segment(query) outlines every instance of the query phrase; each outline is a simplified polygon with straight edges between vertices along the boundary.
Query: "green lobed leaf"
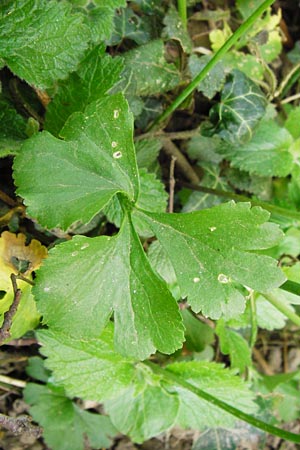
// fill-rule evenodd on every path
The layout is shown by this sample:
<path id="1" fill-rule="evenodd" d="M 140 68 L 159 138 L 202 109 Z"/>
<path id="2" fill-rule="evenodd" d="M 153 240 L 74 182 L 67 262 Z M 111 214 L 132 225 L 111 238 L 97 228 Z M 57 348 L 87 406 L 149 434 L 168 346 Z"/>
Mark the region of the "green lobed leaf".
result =
<path id="1" fill-rule="evenodd" d="M 26 128 L 26 120 L 18 113 L 14 107 L 8 100 L 1 96 L 0 99 L 0 158 L 12 154 L 16 153 L 20 147 L 22 143 L 27 137 L 25 132 Z"/>
<path id="2" fill-rule="evenodd" d="M 239 409 L 248 413 L 254 413 L 257 408 L 254 402 L 254 394 L 250 390 L 248 385 L 232 371 L 226 369 L 220 364 L 208 362 L 192 361 L 188 362 L 169 364 L 166 370 L 182 377 L 186 381 L 225 402 Z M 213 405 L 200 398 L 190 391 L 180 386 L 173 386 L 169 391 L 178 394 L 180 402 L 177 424 L 184 428 L 204 429 L 211 428 L 233 426 L 236 420 L 236 418 Z"/>
<path id="3" fill-rule="evenodd" d="M 230 355 L 231 368 L 237 368 L 242 374 L 247 367 L 251 366 L 251 352 L 249 346 L 247 342 L 242 335 L 235 331 L 228 328 L 223 320 L 217 322 L 216 333 L 219 337 L 220 345 L 221 352 L 225 355 Z"/>
<path id="4" fill-rule="evenodd" d="M 288 115 L 288 117 L 284 125 L 286 129 L 290 132 L 294 139 L 296 139 L 300 138 L 300 129 L 299 125 L 300 121 L 300 106 L 293 108 Z"/>
<path id="5" fill-rule="evenodd" d="M 64 330 L 65 333 L 85 339 L 99 336 L 114 311 L 115 343 L 117 351 L 143 360 L 157 349 L 164 353 L 172 353 L 180 347 L 184 338 L 182 321 L 176 302 L 171 295 L 165 283 L 153 272 L 136 233 L 126 218 L 118 235 L 111 237 L 102 236 L 92 239 L 77 235 L 72 241 L 62 244 L 51 251 L 51 257 L 47 260 L 38 274 L 38 282 L 34 289 L 35 295 L 39 300 L 38 307 L 43 315 L 44 321 L 54 330 Z"/>
<path id="6" fill-rule="evenodd" d="M 35 217 L 44 225 L 50 228 L 57 226 L 66 229 L 75 221 L 80 220 L 87 223 L 102 209 L 117 192 L 125 192 L 132 200 L 137 196 L 138 188 L 138 175 L 135 158 L 132 135 L 133 129 L 132 116 L 129 111 L 127 103 L 121 93 L 90 104 L 83 113 L 79 112 L 72 115 L 67 122 L 61 133 L 65 140 L 56 139 L 46 131 L 34 136 L 24 144 L 14 163 L 14 175 L 16 183 L 19 187 L 18 194 L 25 198 L 29 214 Z"/>
<path id="7" fill-rule="evenodd" d="M 268 301 L 267 301 L 263 295 L 257 295 L 255 300 L 256 306 L 257 323 L 259 327 L 265 329 L 269 330 L 280 329 L 284 327 L 288 318 L 274 306 Z M 276 289 L 271 293 L 292 311 L 295 312 L 293 305 L 300 305 L 300 297 L 296 295 L 286 291 L 282 289 Z"/>
<path id="8" fill-rule="evenodd" d="M 243 144 L 235 145 L 229 143 L 225 143 L 218 148 L 219 153 L 224 155 L 224 157 L 230 161 L 232 166 L 261 176 L 286 176 L 291 172 L 293 165 L 293 155 L 291 151 L 292 145 L 294 141 L 292 136 L 286 129 L 279 126 L 272 120 L 263 120 L 257 127 L 251 140 Z"/>
<path id="9" fill-rule="evenodd" d="M 11 340 L 21 338 L 25 333 L 36 328 L 39 324 L 40 320 L 40 315 L 37 310 L 36 303 L 31 292 L 32 288 L 29 284 L 23 281 L 19 281 L 19 287 L 22 292 L 20 303 L 16 312 L 13 317 L 12 324 L 10 330 L 10 337 L 5 340 L 8 342 Z M 12 288 L 1 298 L 0 307 L 0 324 L 2 325 L 4 319 L 4 315 L 8 310 L 12 303 L 13 303 L 14 295 Z"/>
<path id="10" fill-rule="evenodd" d="M 99 339 L 83 339 L 47 330 L 38 331 L 39 341 L 42 345 L 42 353 L 48 357 L 46 365 L 53 370 L 53 381 L 65 387 L 69 396 L 79 396 L 84 399 L 91 399 L 104 403 L 114 425 L 121 431 L 127 434 L 138 443 L 165 430 L 176 423 L 180 426 L 199 429 L 210 427 L 232 425 L 236 419 L 176 384 L 168 376 L 168 372 L 182 376 L 187 381 L 224 401 L 250 413 L 256 412 L 256 406 L 253 402 L 253 394 L 245 383 L 231 371 L 216 363 L 192 362 L 168 365 L 166 370 L 157 372 L 147 365 L 120 356 L 114 351 L 113 340 L 113 327 L 110 323 Z"/>
<path id="11" fill-rule="evenodd" d="M 116 428 L 124 434 L 129 435 L 134 442 L 141 443 L 150 438 L 159 434 L 174 425 L 177 417 L 179 405 L 179 399 L 177 395 L 173 395 L 168 392 L 161 386 L 159 377 L 155 375 L 147 368 L 141 365 L 137 369 L 136 378 L 136 382 L 114 399 L 106 401 L 104 405 L 107 412 Z"/>
<path id="12" fill-rule="evenodd" d="M 161 181 L 156 178 L 155 174 L 147 172 L 146 168 L 139 169 L 140 188 L 136 206 L 149 211 L 164 212 L 166 211 L 168 196 Z M 120 227 L 124 214 L 121 203 L 116 195 L 106 207 L 104 211 L 109 221 L 113 223 L 118 227 Z M 153 234 L 145 222 L 140 217 L 135 214 L 135 209 L 132 213 L 132 218 L 136 232 L 141 236 L 146 237 L 151 237 Z"/>
<path id="13" fill-rule="evenodd" d="M 225 201 L 225 199 L 217 196 L 202 192 L 197 191 L 193 191 L 184 205 L 181 212 L 190 212 L 205 209 L 219 204 Z M 202 163 L 201 166 L 204 171 L 203 177 L 201 181 L 201 185 L 209 188 L 222 190 L 225 191 L 232 191 L 231 187 L 227 183 L 226 179 L 220 175 L 221 170 L 219 165 L 206 163 Z"/>
<path id="14" fill-rule="evenodd" d="M 62 2 L 42 0 L 5 0 L 0 7 L 0 56 L 11 71 L 29 83 L 41 88 L 51 87 L 54 81 L 64 78 L 76 67 L 88 45 L 90 34 L 88 28 L 83 24 L 82 15 L 71 13 L 71 6 L 66 2 Z"/>
<path id="15" fill-rule="evenodd" d="M 285 278 L 274 259 L 263 255 L 255 254 L 254 251 L 274 246 L 280 239 L 282 235 L 278 227 L 271 223 L 265 223 L 270 214 L 258 207 L 250 208 L 250 204 L 229 202 L 207 210 L 183 214 L 157 214 L 143 211 L 144 220 L 148 217 L 149 225 L 166 252 L 175 270 L 182 297 L 187 297 L 189 303 L 195 312 L 201 311 L 205 315 L 215 319 L 220 318 L 222 313 L 227 319 L 244 311 L 244 298 L 239 289 L 239 285 L 245 285 L 259 291 L 264 292 L 279 286 L 284 282 Z"/>
<path id="16" fill-rule="evenodd" d="M 126 358 L 115 352 L 113 341 L 113 326 L 110 322 L 102 333 L 98 333 L 98 337 L 92 338 L 71 337 L 69 333 L 61 332 L 52 330 L 40 330 L 37 334 L 38 339 L 42 346 L 41 353 L 48 358 L 45 363 L 46 367 L 54 372 L 52 378 L 55 384 L 64 386 L 69 397 L 79 397 L 86 400 L 93 400 L 101 402 L 106 399 L 117 397 L 134 379 L 135 373 L 132 359 Z"/>
<path id="17" fill-rule="evenodd" d="M 84 4 L 79 6 L 86 7 L 81 11 L 85 13 L 85 23 L 90 28 L 91 38 L 94 44 L 98 44 L 103 41 L 110 38 L 114 28 L 113 25 L 116 8 L 126 7 L 126 0 L 106 0 L 104 3 L 103 0 L 93 0 L 92 2 L 88 1 Z M 76 6 L 76 0 L 71 0 Z"/>
<path id="18" fill-rule="evenodd" d="M 85 107 L 92 102 L 101 98 L 119 79 L 123 66 L 122 59 L 117 57 L 113 58 L 106 54 L 104 46 L 98 46 L 91 50 L 80 64 L 76 72 L 74 72 L 64 81 L 59 84 L 57 92 L 53 99 L 49 104 L 47 108 L 45 120 L 45 129 L 57 136 L 68 118 L 73 113 L 77 111 L 84 111 Z"/>
<path id="19" fill-rule="evenodd" d="M 136 151 L 137 163 L 140 168 L 145 168 L 150 171 L 156 163 L 159 153 L 162 147 L 161 140 L 153 138 L 155 139 L 146 139 L 138 141 L 135 145 Z"/>
<path id="20" fill-rule="evenodd" d="M 176 300 L 180 300 L 180 291 L 178 287 L 176 276 L 172 265 L 169 258 L 164 249 L 158 240 L 152 242 L 149 246 L 147 254 L 148 258 L 153 269 L 164 279 L 168 286 L 173 296 Z"/>
<path id="21" fill-rule="evenodd" d="M 184 324 L 186 330 L 185 333 L 186 339 L 185 346 L 189 351 L 198 352 L 202 352 L 206 346 L 214 342 L 215 338 L 213 329 L 208 325 L 197 318 L 187 309 L 183 309 L 181 312 L 183 318 Z"/>
<path id="22" fill-rule="evenodd" d="M 24 400 L 31 405 L 30 409 L 30 413 L 35 421 L 39 423 L 43 428 L 43 436 L 47 444 L 53 450 L 84 450 L 85 446 L 85 439 L 87 436 L 89 444 L 94 448 L 108 448 L 111 444 L 111 438 L 117 433 L 108 417 L 98 414 L 94 414 L 81 409 L 65 395 L 64 390 L 50 385 L 46 386 L 40 385 L 33 383 L 28 383 L 24 391 Z"/>
<path id="23" fill-rule="evenodd" d="M 215 126 L 214 131 L 222 138 L 230 142 L 237 143 L 244 142 L 252 138 L 254 128 L 258 125 L 265 112 L 267 101 L 264 95 L 258 86 L 243 73 L 235 69 L 228 77 L 221 95 L 221 102 L 210 109 L 210 120 Z"/>

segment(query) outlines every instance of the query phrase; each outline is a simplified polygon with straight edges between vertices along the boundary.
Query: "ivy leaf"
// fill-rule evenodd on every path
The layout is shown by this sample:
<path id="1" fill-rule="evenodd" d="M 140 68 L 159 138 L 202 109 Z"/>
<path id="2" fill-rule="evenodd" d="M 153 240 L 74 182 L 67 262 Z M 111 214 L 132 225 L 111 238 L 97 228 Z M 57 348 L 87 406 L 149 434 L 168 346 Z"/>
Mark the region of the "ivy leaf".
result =
<path id="1" fill-rule="evenodd" d="M 279 126 L 272 120 L 267 121 L 263 120 L 256 129 L 251 140 L 243 144 L 235 145 L 225 143 L 219 147 L 218 151 L 227 159 L 230 161 L 232 166 L 261 176 L 286 176 L 291 172 L 293 165 L 293 156 L 290 150 L 294 141 L 292 136 L 286 129 Z"/>
<path id="2" fill-rule="evenodd" d="M 250 5 L 248 0 L 237 0 L 236 2 L 238 9 L 245 20 L 246 19 L 253 13 L 253 9 L 254 10 L 260 6 L 263 2 L 263 0 L 252 0 L 251 4 Z"/>
<path id="3" fill-rule="evenodd" d="M 43 428 L 43 436 L 47 444 L 53 450 L 67 450 L 71 448 L 74 450 L 84 450 L 85 447 L 84 442 L 86 436 L 90 445 L 94 448 L 108 448 L 111 444 L 111 438 L 117 433 L 108 417 L 99 414 L 95 414 L 82 410 L 65 395 L 64 390 L 50 385 L 46 386 L 40 385 L 33 383 L 28 383 L 24 391 L 24 400 L 31 405 L 30 412 L 35 421 L 39 423 Z"/>
<path id="4" fill-rule="evenodd" d="M 23 0 L 16 2 L 10 0 L 4 2 L 0 8 L 0 56 L 11 71 L 29 83 L 41 88 L 51 87 L 55 80 L 65 78 L 69 72 L 75 69 L 88 45 L 89 36 L 89 30 L 82 22 L 83 16 L 71 13 L 71 6 L 66 2 L 61 2 L 42 0 L 29 1 Z"/>
<path id="5" fill-rule="evenodd" d="M 101 98 L 119 79 L 123 66 L 122 59 L 117 57 L 113 58 L 106 54 L 104 46 L 98 46 L 91 50 L 80 64 L 77 71 L 71 74 L 67 80 L 60 83 L 58 89 L 57 93 L 54 98 L 49 104 L 47 108 L 45 120 L 45 129 L 49 131 L 54 135 L 58 135 L 67 119 L 73 112 L 80 111 L 84 111 L 85 107 L 92 102 Z"/>
<path id="6" fill-rule="evenodd" d="M 180 80 L 180 75 L 175 65 L 167 62 L 164 55 L 164 46 L 162 40 L 155 40 L 129 51 L 124 54 L 125 69 L 122 75 L 122 81 L 116 88 L 131 95 L 146 96 L 164 93 L 177 86 Z M 128 83 L 130 86 L 128 92 Z M 130 79 L 130 85 L 128 82 Z"/>
<path id="7" fill-rule="evenodd" d="M 132 200 L 136 197 L 138 189 L 138 176 L 135 158 L 132 135 L 132 116 L 129 111 L 127 103 L 121 93 L 89 104 L 84 113 L 79 112 L 72 115 L 61 132 L 65 140 L 56 139 L 46 131 L 34 136 L 25 143 L 15 160 L 14 166 L 16 183 L 19 187 L 18 194 L 25 198 L 29 213 L 38 219 L 40 223 L 50 228 L 57 226 L 66 229 L 75 221 L 80 220 L 87 223 L 102 209 L 117 192 L 125 192 Z"/>
<path id="8" fill-rule="evenodd" d="M 244 372 L 245 368 L 251 366 L 251 352 L 247 342 L 239 333 L 226 327 L 225 322 L 221 320 L 217 322 L 216 333 L 220 339 L 220 344 L 221 352 L 225 355 L 230 355 L 231 367 L 236 368 L 242 373 Z"/>
<path id="9" fill-rule="evenodd" d="M 222 62 L 218 62 L 208 74 L 202 82 L 198 84 L 197 90 L 203 93 L 207 98 L 211 99 L 215 96 L 217 92 L 221 91 L 221 90 L 224 85 L 226 77 L 226 74 L 224 70 L 224 66 Z M 195 55 L 191 55 L 188 63 L 192 78 L 195 78 L 210 60 L 212 56 L 206 55 L 199 57 Z"/>
<path id="10" fill-rule="evenodd" d="M 53 249 L 51 257 L 39 272 L 39 281 L 34 289 L 35 294 L 39 301 L 38 307 L 48 325 L 55 330 L 64 330 L 65 333 L 82 338 L 97 337 L 114 311 L 115 335 L 115 347 L 120 353 L 144 359 L 157 349 L 164 353 L 172 353 L 180 347 L 184 338 L 182 321 L 176 302 L 171 295 L 165 283 L 154 274 L 134 229 L 126 219 L 118 235 L 113 237 L 103 236 L 91 239 L 80 236 Z M 82 281 L 86 276 L 86 284 Z"/>
<path id="11" fill-rule="evenodd" d="M 175 40 L 179 42 L 183 49 L 185 53 L 190 53 L 192 49 L 192 44 L 191 40 L 187 31 L 184 27 L 182 23 L 181 19 L 176 8 L 171 4 L 167 13 L 164 18 L 163 22 L 165 26 L 163 33 L 163 37 Z"/>
<path id="12" fill-rule="evenodd" d="M 257 408 L 254 402 L 254 395 L 250 390 L 247 384 L 231 370 L 226 369 L 220 364 L 209 362 L 192 361 L 188 362 L 171 364 L 167 366 L 167 370 L 185 379 L 185 381 L 199 388 L 225 402 L 239 409 L 248 413 L 254 413 Z M 174 386 L 168 391 L 179 394 L 180 402 L 177 424 L 184 428 L 188 428 L 201 429 L 233 426 L 236 420 L 233 416 L 205 401 L 183 387 Z"/>
<path id="13" fill-rule="evenodd" d="M 259 291 L 264 292 L 279 286 L 284 282 L 285 277 L 272 258 L 254 253 L 253 251 L 274 246 L 281 239 L 281 232 L 275 224 L 265 223 L 270 214 L 258 207 L 250 208 L 250 204 L 229 202 L 207 210 L 183 214 L 157 214 L 143 211 L 144 220 L 148 217 L 149 225 L 166 252 L 175 270 L 182 297 L 188 297 L 188 301 L 195 312 L 201 311 L 205 315 L 215 319 L 219 318 L 223 314 L 228 318 L 241 313 L 244 309 L 244 298 L 239 289 L 239 285 L 245 285 Z"/>
<path id="14" fill-rule="evenodd" d="M 258 446 L 262 436 L 260 430 L 250 426 L 246 423 L 238 421 L 235 427 L 231 427 L 227 430 L 225 427 L 213 428 L 201 434 L 199 438 L 193 445 L 192 450 L 206 450 L 210 449 L 227 450 L 234 450 L 245 447 L 245 443 L 251 442 L 252 445 Z"/>
<path id="15" fill-rule="evenodd" d="M 113 32 L 107 44 L 113 46 L 120 44 L 124 38 L 133 40 L 136 44 L 141 45 L 147 43 L 150 39 L 150 30 L 144 16 L 142 20 L 130 7 L 123 9 L 119 9 L 115 14 Z"/>
<path id="16" fill-rule="evenodd" d="M 221 102 L 215 106 L 210 111 L 210 120 L 215 126 L 214 131 L 222 138 L 230 142 L 237 143 L 244 142 L 251 139 L 254 129 L 264 115 L 267 103 L 265 96 L 257 85 L 243 73 L 237 70 L 233 70 L 224 86 L 221 96 Z"/>

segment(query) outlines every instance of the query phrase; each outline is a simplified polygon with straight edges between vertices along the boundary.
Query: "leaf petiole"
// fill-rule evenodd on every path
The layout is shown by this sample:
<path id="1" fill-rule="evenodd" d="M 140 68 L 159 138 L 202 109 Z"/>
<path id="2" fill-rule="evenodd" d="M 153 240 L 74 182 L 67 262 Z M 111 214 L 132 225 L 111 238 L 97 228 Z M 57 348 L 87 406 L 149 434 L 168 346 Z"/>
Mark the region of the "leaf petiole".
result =
<path id="1" fill-rule="evenodd" d="M 300 327 L 300 317 L 295 313 L 283 302 L 275 295 L 271 293 L 263 293 L 265 294 L 260 294 L 268 301 L 277 309 L 296 325 Z"/>
<path id="2" fill-rule="evenodd" d="M 172 373 L 167 369 L 162 368 L 156 364 L 149 361 L 143 362 L 152 369 L 156 373 L 163 376 L 166 381 L 169 381 L 192 392 L 197 396 L 233 415 L 237 418 L 252 425 L 253 426 L 266 432 L 292 442 L 300 443 L 300 435 L 293 433 L 287 431 L 266 423 L 228 404 L 208 393 L 198 388 L 185 380 L 180 376 Z"/>

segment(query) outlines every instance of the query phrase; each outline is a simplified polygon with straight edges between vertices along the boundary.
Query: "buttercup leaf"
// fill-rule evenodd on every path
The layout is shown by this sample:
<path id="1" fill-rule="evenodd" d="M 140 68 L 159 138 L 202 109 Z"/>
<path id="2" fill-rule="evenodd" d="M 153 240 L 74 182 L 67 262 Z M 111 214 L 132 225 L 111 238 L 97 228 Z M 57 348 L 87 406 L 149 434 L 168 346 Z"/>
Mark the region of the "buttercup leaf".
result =
<path id="1" fill-rule="evenodd" d="M 114 310 L 115 336 L 116 349 L 121 353 L 143 359 L 157 349 L 164 353 L 171 353 L 180 347 L 184 338 L 182 322 L 178 308 L 166 285 L 152 270 L 134 229 L 126 219 L 118 235 L 111 237 L 101 236 L 97 238 L 76 237 L 70 242 L 62 244 L 51 252 L 51 257 L 43 266 L 39 273 L 39 281 L 34 290 L 36 296 L 39 300 L 38 307 L 46 323 L 54 330 L 63 330 L 73 336 L 85 338 L 97 338 Z"/>
<path id="2" fill-rule="evenodd" d="M 187 295 L 188 301 L 195 312 L 201 311 L 205 315 L 215 319 L 219 318 L 223 314 L 226 318 L 244 311 L 244 298 L 237 285 L 245 285 L 259 291 L 267 291 L 281 285 L 286 279 L 274 260 L 267 256 L 255 254 L 253 251 L 273 246 L 281 237 L 281 232 L 276 225 L 264 222 L 268 219 L 269 213 L 257 207 L 250 209 L 250 205 L 245 203 L 236 204 L 231 202 L 206 210 L 185 214 L 157 214 L 144 211 L 143 217 L 148 218 L 149 224 L 168 256 L 174 268 L 183 299 Z"/>
<path id="3" fill-rule="evenodd" d="M 138 195 L 138 175 L 134 151 L 132 134 L 133 122 L 127 103 L 122 94 L 118 94 L 90 104 L 83 113 L 74 113 L 70 118 L 61 132 L 65 140 L 60 140 L 55 138 L 47 132 L 43 132 L 26 141 L 14 163 L 16 184 L 19 186 L 18 193 L 26 199 L 29 214 L 37 218 L 41 223 L 50 228 L 57 226 L 66 229 L 75 221 L 80 220 L 85 223 L 89 222 L 109 201 L 118 192 L 125 192 L 132 201 Z"/>

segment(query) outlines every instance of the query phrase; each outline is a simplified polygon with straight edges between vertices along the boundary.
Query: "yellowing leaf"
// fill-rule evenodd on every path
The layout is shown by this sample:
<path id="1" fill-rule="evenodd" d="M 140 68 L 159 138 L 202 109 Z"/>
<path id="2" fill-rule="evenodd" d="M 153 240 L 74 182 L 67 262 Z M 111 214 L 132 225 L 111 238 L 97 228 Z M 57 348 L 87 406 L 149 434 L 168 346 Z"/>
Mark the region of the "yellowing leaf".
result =
<path id="1" fill-rule="evenodd" d="M 29 245 L 26 245 L 26 237 L 24 234 L 20 233 L 16 235 L 5 230 L 1 235 L 0 242 L 0 288 L 6 291 L 11 288 L 10 276 L 12 273 L 17 274 L 21 272 L 25 277 L 31 274 L 32 271 L 40 267 L 42 259 L 47 256 L 47 249 L 37 240 L 33 239 Z"/>

